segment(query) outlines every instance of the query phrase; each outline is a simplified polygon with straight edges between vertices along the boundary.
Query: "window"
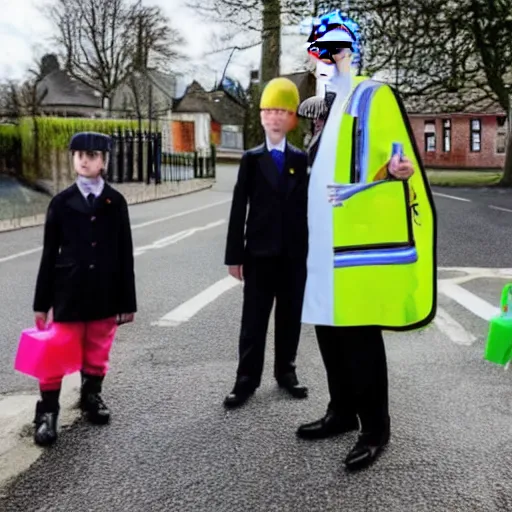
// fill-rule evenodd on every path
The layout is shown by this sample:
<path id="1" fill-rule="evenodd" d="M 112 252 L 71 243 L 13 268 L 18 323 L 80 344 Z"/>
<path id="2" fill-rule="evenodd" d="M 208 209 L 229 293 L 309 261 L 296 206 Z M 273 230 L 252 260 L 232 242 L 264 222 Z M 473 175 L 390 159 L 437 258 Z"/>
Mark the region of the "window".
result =
<path id="1" fill-rule="evenodd" d="M 481 152 L 481 123 L 480 119 L 470 119 L 470 148 L 471 152 Z"/>
<path id="2" fill-rule="evenodd" d="M 496 153 L 500 154 L 504 154 L 506 151 L 507 134 L 504 132 L 497 132 L 496 137 Z"/>
<path id="3" fill-rule="evenodd" d="M 497 116 L 497 121 L 498 127 L 503 128 L 505 128 L 505 124 L 507 121 L 507 117 L 505 116 Z"/>
<path id="4" fill-rule="evenodd" d="M 435 120 L 425 121 L 424 133 L 425 139 L 425 152 L 435 152 L 436 148 Z"/>
<path id="5" fill-rule="evenodd" d="M 450 152 L 451 150 L 451 120 L 447 119 L 443 121 L 443 151 L 446 152 Z"/>
<path id="6" fill-rule="evenodd" d="M 495 139 L 496 147 L 496 154 L 506 154 L 506 148 L 508 139 L 508 135 L 507 116 L 497 116 L 496 121 L 497 119 L 496 141 Z"/>
<path id="7" fill-rule="evenodd" d="M 223 125 L 221 131 L 221 147 L 225 148 L 234 149 L 243 149 L 243 134 L 241 126 L 231 125 Z"/>

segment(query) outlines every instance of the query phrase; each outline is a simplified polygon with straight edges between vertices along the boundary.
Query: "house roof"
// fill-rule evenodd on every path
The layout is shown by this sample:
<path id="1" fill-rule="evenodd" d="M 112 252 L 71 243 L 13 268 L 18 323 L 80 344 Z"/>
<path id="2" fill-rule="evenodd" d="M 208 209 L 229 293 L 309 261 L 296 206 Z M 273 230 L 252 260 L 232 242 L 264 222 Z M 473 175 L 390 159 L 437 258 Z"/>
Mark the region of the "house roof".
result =
<path id="1" fill-rule="evenodd" d="M 404 98 L 404 104 L 408 113 L 414 115 L 465 114 L 507 115 L 505 111 L 497 101 L 491 97 L 487 96 L 483 90 L 479 90 L 467 91 L 458 93 L 443 93 L 442 99 L 425 97 L 416 97 Z"/>
<path id="2" fill-rule="evenodd" d="M 37 86 L 38 94 L 45 94 L 41 104 L 42 107 L 55 106 L 74 106 L 98 108 L 102 108 L 102 101 L 101 94 L 71 76 L 64 70 L 59 69 L 51 72 L 42 79 Z"/>
<path id="3" fill-rule="evenodd" d="M 302 71 L 284 75 L 282 75 L 286 78 L 290 79 L 298 87 L 301 102 L 315 94 L 316 87 L 315 86 L 316 79 L 314 74 L 309 71 Z"/>
<path id="4" fill-rule="evenodd" d="M 244 122 L 245 110 L 245 106 L 228 92 L 220 87 L 216 90 L 210 91 L 206 91 L 195 79 L 186 89 L 184 95 L 175 101 L 173 110 L 176 112 L 208 112 L 211 116 L 213 120 L 221 124 L 227 124 L 242 125 Z M 293 73 L 284 76 L 294 82 L 298 86 L 301 101 L 311 96 L 315 91 L 315 77 L 310 71 L 302 71 Z"/>
<path id="5" fill-rule="evenodd" d="M 223 90 L 206 91 L 195 79 L 187 88 L 183 96 L 175 101 L 173 110 L 176 112 L 187 113 L 195 112 L 200 113 L 208 112 L 214 121 L 221 124 L 242 125 L 244 122 L 245 108 L 229 94 Z"/>
<path id="6" fill-rule="evenodd" d="M 149 69 L 147 73 L 148 78 L 152 81 L 155 86 L 158 87 L 165 96 L 172 101 L 174 98 L 176 90 L 176 76 L 158 71 Z"/>
<path id="7" fill-rule="evenodd" d="M 38 85 L 38 95 L 45 95 L 40 105 L 43 107 L 81 107 L 102 109 L 102 98 L 100 92 L 74 78 L 64 70 L 60 68 L 57 60 L 55 56 L 49 55 L 43 58 L 42 65 L 45 75 Z M 176 77 L 153 69 L 150 69 L 145 72 L 146 76 L 161 92 L 165 96 L 172 102 L 176 91 Z"/>

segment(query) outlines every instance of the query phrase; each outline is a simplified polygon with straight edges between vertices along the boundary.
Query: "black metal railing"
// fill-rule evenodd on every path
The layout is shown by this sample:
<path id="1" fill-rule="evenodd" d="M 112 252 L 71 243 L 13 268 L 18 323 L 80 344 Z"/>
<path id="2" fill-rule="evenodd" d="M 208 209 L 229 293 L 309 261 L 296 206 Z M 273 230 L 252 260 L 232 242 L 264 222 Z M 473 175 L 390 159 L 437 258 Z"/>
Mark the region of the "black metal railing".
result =
<path id="1" fill-rule="evenodd" d="M 180 181 L 201 178 L 215 178 L 216 170 L 216 152 L 213 144 L 208 152 L 180 153 L 162 153 L 162 133 L 132 132 L 128 131 L 123 133 L 119 132 L 112 134 L 112 150 L 107 171 L 107 179 L 111 182 L 118 183 L 131 182 L 159 184 L 163 182 Z"/>

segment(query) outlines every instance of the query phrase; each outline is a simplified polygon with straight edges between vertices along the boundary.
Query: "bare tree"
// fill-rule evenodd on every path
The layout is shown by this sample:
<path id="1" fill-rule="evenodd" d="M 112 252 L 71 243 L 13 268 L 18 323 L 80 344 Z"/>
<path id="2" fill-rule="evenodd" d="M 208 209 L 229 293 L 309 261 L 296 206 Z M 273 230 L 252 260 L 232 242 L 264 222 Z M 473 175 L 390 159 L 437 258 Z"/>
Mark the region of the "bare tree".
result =
<path id="1" fill-rule="evenodd" d="M 367 75 L 379 71 L 386 71 L 392 82 L 411 105 L 417 102 L 418 110 L 453 112 L 474 109 L 484 110 L 497 104 L 509 115 L 509 127 L 510 122 L 512 83 L 512 0 L 352 0 L 350 4 L 350 14 L 360 18 L 364 34 L 365 62 Z M 502 185 L 512 186 L 512 136 L 509 141 Z"/>
<path id="2" fill-rule="evenodd" d="M 154 6 L 144 6 L 140 0 L 131 7 L 127 16 L 127 23 L 130 28 L 127 32 L 128 36 L 128 44 L 131 51 L 132 68 L 141 70 L 152 68 L 158 68 L 162 70 L 168 70 L 179 58 L 183 57 L 183 50 L 185 46 L 185 41 L 181 33 L 171 25 L 169 18 L 165 16 L 160 7 Z"/>
<path id="3" fill-rule="evenodd" d="M 104 98 L 110 99 L 114 91 L 128 74 L 131 55 L 128 21 L 129 9 L 124 0 L 57 0 L 56 5 L 51 8 L 50 17 L 58 29 L 57 42 L 62 50 L 65 63 L 65 69 L 74 77 L 88 86 L 101 92 Z"/>
<path id="4" fill-rule="evenodd" d="M 296 23 L 304 16 L 310 13 L 309 2 L 305 0 L 189 0 L 187 5 L 199 14 L 215 23 L 220 23 L 224 29 L 224 35 L 219 38 L 219 44 L 214 48 L 215 52 L 230 50 L 234 48 L 241 50 L 252 48 L 261 45 L 260 79 L 263 83 L 279 75 L 280 71 L 281 43 L 281 26 Z"/>
<path id="5" fill-rule="evenodd" d="M 215 23 L 221 23 L 225 28 L 225 34 L 222 42 L 227 44 L 214 50 L 243 49 L 250 48 L 261 45 L 261 54 L 259 75 L 257 81 L 250 84 L 248 93 L 249 107 L 246 111 L 245 128 L 245 146 L 252 146 L 260 140 L 262 135 L 259 119 L 259 101 L 264 84 L 280 74 L 281 44 L 281 28 L 283 23 L 290 23 L 298 21 L 303 15 L 309 12 L 307 0 L 189 0 L 188 5 L 196 12 Z"/>
<path id="6" fill-rule="evenodd" d="M 472 35 L 474 39 L 474 46 L 480 58 L 480 68 L 485 76 L 486 86 L 490 89 L 500 105 L 508 114 L 509 135 L 503 176 L 500 185 L 512 187 L 512 107 L 511 103 L 512 87 L 512 0 L 485 1 L 481 0 L 465 0 L 464 8 Z"/>
<path id="7" fill-rule="evenodd" d="M 132 105 L 139 121 L 139 130 L 141 130 L 142 119 L 146 113 L 151 120 L 152 114 L 152 99 L 153 89 L 151 71 L 156 69 L 167 73 L 182 56 L 185 43 L 183 36 L 177 29 L 173 28 L 169 19 L 158 6 L 144 6 L 140 0 L 131 6 L 127 18 L 127 25 L 131 28 L 128 32 L 127 44 L 130 49 L 130 72 L 126 82 L 132 94 Z"/>
<path id="8" fill-rule="evenodd" d="M 0 84 L 0 116 L 11 118 L 15 118 L 20 117 L 20 113 L 18 93 L 19 86 L 17 82 L 13 80 L 9 80 Z"/>

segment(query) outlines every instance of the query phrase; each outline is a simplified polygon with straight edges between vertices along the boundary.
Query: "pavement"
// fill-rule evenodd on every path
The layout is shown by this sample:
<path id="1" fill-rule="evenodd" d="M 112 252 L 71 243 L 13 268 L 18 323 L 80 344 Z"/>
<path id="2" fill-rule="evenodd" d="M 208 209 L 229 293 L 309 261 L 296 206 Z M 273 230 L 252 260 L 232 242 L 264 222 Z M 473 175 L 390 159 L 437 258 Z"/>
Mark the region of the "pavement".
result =
<path id="1" fill-rule="evenodd" d="M 33 216 L 45 213 L 51 197 L 47 194 L 32 189 L 28 187 L 24 186 L 13 177 L 0 174 L 0 221 L 5 220 L 23 217 Z"/>
<path id="2" fill-rule="evenodd" d="M 0 439 L 18 442 L 0 458 L 4 465 L 4 485 L 0 493 L 0 511 L 93 512 L 97 511 L 250 512 L 358 512 L 369 511 L 488 512 L 512 510 L 510 483 L 512 418 L 511 373 L 482 360 L 489 316 L 496 312 L 502 287 L 511 277 L 512 195 L 493 190 L 483 191 L 438 189 L 435 196 L 438 212 L 439 312 L 436 321 L 426 329 L 411 333 L 386 333 L 392 421 L 392 442 L 375 465 L 357 474 L 346 475 L 341 462 L 355 440 L 355 434 L 318 442 L 297 441 L 294 433 L 299 423 L 316 419 L 324 413 L 328 398 L 325 374 L 312 328 L 304 325 L 297 363 L 299 379 L 311 388 L 308 400 L 296 401 L 285 396 L 272 381 L 273 329 L 271 321 L 263 386 L 242 410 L 225 411 L 221 402 L 235 380 L 242 286 L 227 278 L 223 258 L 227 221 L 236 166 L 219 166 L 216 185 L 209 191 L 130 207 L 135 247 L 139 311 L 134 324 L 122 326 L 114 345 L 104 395 L 114 414 L 111 426 L 95 427 L 83 423 L 69 405 L 58 444 L 47 451 L 32 447 L 30 426 L 37 383 L 13 371 L 12 364 L 20 331 L 32 323 L 31 303 L 42 238 L 41 227 L 0 234 L 0 323 L 3 327 L 0 346 Z M 67 383 L 66 400 L 71 405 L 77 397 L 74 376 Z M 14 438 L 12 424 L 23 425 Z M 5 483 L 8 468 L 16 478 Z"/>

